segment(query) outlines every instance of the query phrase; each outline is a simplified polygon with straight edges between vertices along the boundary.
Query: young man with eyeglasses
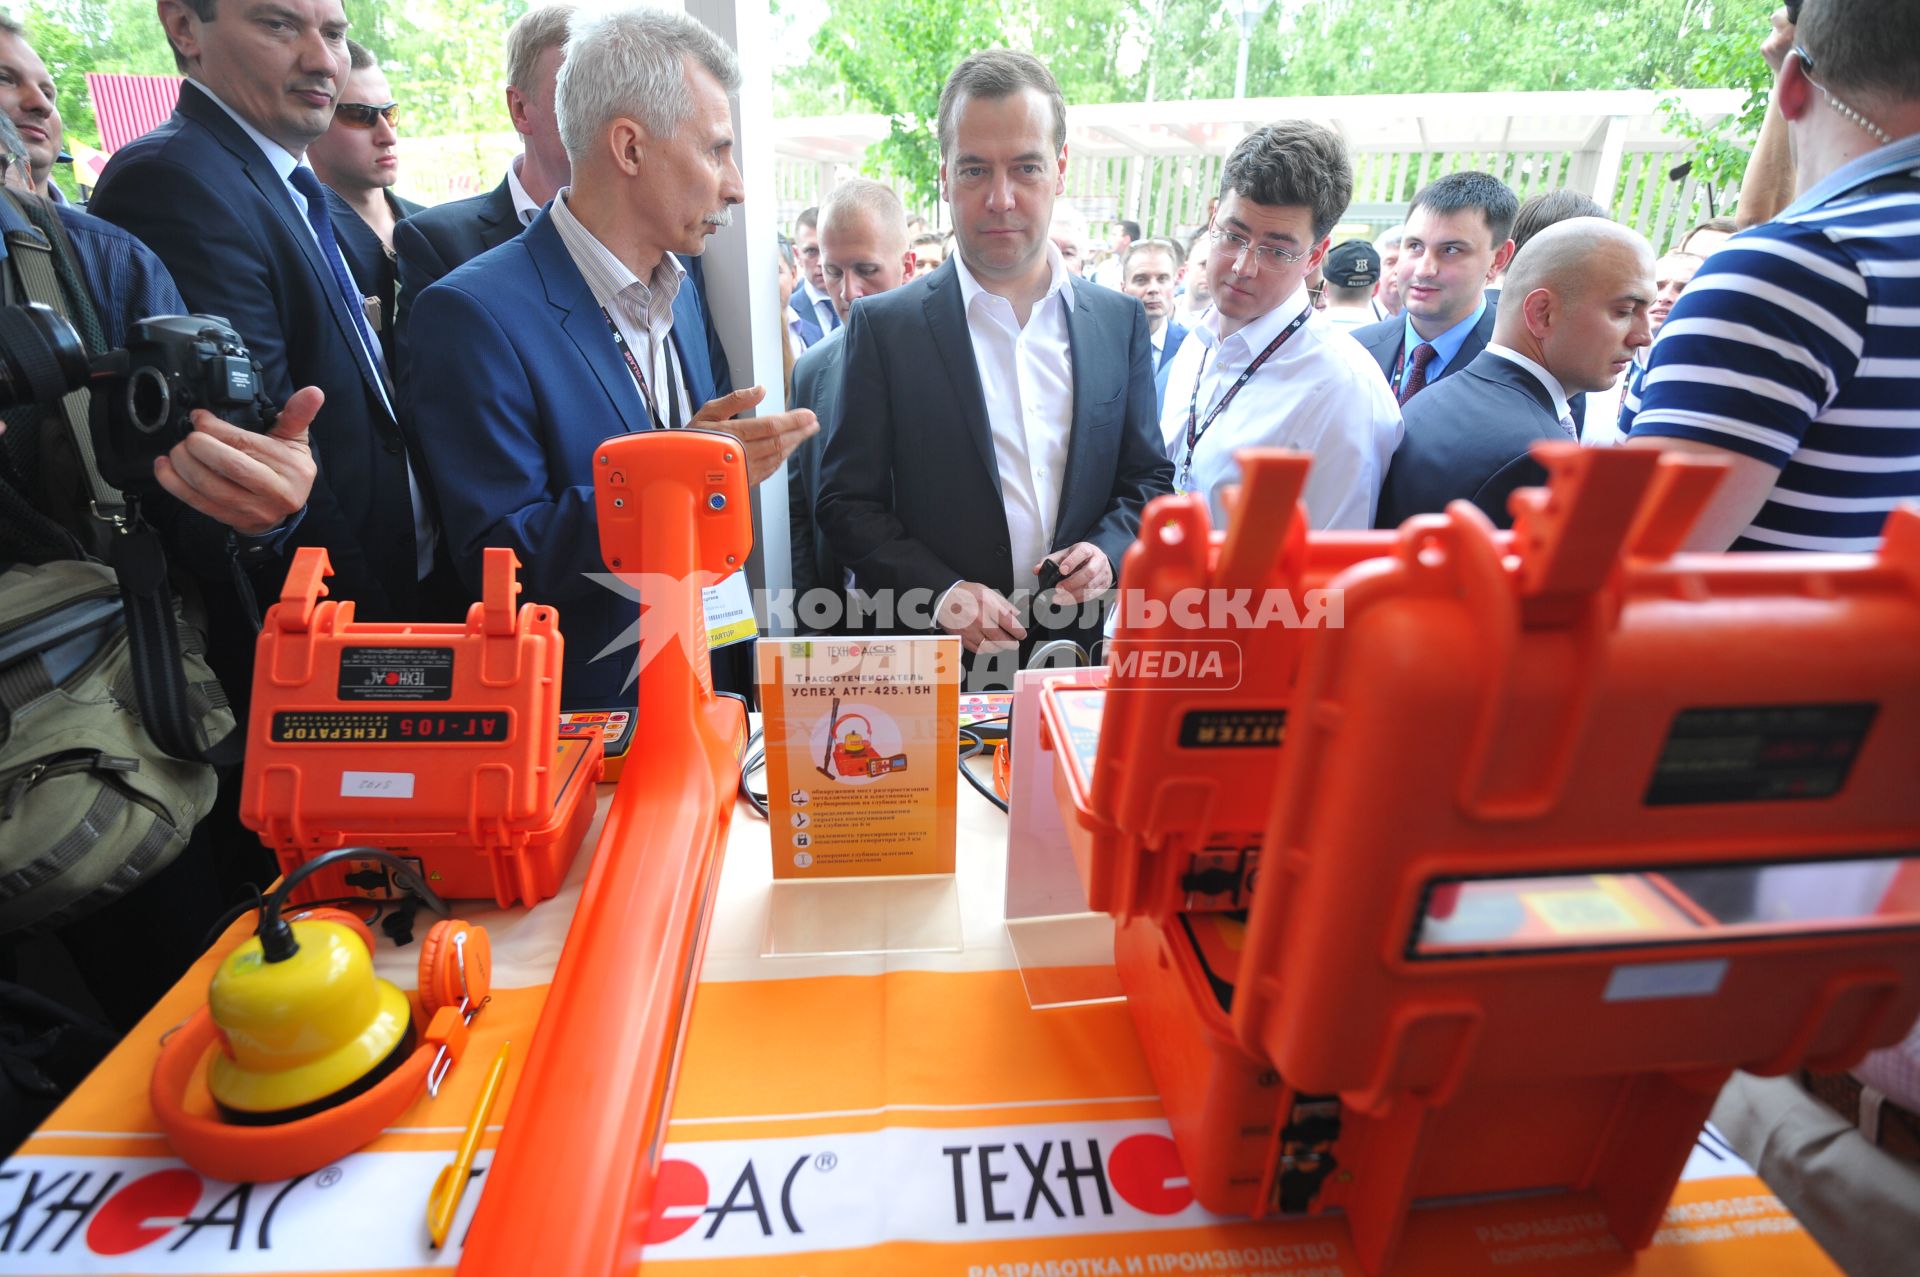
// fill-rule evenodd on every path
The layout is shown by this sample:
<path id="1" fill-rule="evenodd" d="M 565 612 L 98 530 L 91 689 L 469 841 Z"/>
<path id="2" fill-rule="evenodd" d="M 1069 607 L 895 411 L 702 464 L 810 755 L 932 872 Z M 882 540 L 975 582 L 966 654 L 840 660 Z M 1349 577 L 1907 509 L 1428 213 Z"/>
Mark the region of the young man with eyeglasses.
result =
<path id="1" fill-rule="evenodd" d="M 399 221 L 422 210 L 422 206 L 392 194 L 399 173 L 398 138 L 399 104 L 392 98 L 387 78 L 369 50 L 349 39 L 350 68 L 328 131 L 308 146 L 308 160 L 332 196 L 329 201 L 336 238 L 364 297 L 364 308 L 391 365 L 393 356 L 393 324 L 395 292 L 394 231 Z"/>
<path id="2" fill-rule="evenodd" d="M 1920 496 L 1920 383 L 1913 361 L 1920 348 L 1920 7 L 1907 0 L 1806 0 L 1796 30 L 1799 42 L 1781 62 L 1773 98 L 1788 127 L 1799 197 L 1773 221 L 1742 232 L 1712 253 L 1672 309 L 1649 356 L 1637 411 L 1624 415 L 1630 446 L 1662 447 L 1712 457 L 1730 469 L 1696 524 L 1691 545 L 1700 549 L 1869 551 L 1877 546 L 1889 511 Z"/>
<path id="3" fill-rule="evenodd" d="M 1313 304 L 1306 280 L 1322 264 L 1334 225 L 1352 197 L 1352 166 L 1345 145 L 1333 130 L 1306 121 L 1283 121 L 1260 129 L 1241 141 L 1226 160 L 1205 274 L 1214 306 L 1198 319 L 1169 367 L 1160 425 L 1179 489 L 1206 494 L 1217 524 L 1225 518 L 1220 491 L 1240 480 L 1234 453 L 1249 446 L 1282 447 L 1312 453 L 1314 462 L 1303 496 L 1314 528 L 1371 528 L 1380 485 L 1401 433 L 1400 413 L 1366 352 Z"/>

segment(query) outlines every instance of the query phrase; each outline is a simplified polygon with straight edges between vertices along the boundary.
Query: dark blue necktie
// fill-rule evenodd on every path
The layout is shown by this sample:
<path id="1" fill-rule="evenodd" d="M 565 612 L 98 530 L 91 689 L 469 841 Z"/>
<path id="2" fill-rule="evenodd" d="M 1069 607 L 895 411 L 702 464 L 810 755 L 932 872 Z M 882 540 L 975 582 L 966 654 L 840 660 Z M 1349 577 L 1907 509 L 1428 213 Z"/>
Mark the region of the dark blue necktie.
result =
<path id="1" fill-rule="evenodd" d="M 336 242 L 322 184 L 312 170 L 303 166 L 295 166 L 288 181 L 304 197 L 308 220 L 333 275 L 335 285 L 354 319 L 368 357 L 378 368 L 377 342 L 366 319 L 361 293 L 350 277 Z"/>

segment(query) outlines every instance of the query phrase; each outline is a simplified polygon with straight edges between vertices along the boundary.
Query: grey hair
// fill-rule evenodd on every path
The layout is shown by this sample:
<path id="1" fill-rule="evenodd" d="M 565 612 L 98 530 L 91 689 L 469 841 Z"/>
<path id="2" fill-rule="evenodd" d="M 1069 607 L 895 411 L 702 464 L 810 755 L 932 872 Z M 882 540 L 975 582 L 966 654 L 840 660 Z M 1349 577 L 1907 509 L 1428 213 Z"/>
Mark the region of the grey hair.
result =
<path id="1" fill-rule="evenodd" d="M 556 90 L 555 108 L 561 141 L 576 164 L 587 154 L 603 130 L 616 119 L 632 119 L 657 138 L 669 138 L 694 110 L 683 67 L 689 60 L 707 70 L 730 96 L 741 87 L 736 55 L 707 26 L 681 12 L 636 6 L 608 11 L 574 15 Z"/>
<path id="2" fill-rule="evenodd" d="M 1404 226 L 1396 226 L 1384 232 L 1372 242 L 1372 246 L 1383 255 L 1388 252 L 1401 246 L 1404 239 Z"/>

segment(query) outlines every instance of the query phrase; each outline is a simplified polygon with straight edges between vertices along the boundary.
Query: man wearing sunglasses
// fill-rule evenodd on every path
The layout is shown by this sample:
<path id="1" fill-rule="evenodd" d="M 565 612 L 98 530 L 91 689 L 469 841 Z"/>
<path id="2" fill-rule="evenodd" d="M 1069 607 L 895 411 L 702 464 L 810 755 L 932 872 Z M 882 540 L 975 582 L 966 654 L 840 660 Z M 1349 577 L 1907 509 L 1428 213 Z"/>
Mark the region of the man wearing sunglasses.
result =
<path id="1" fill-rule="evenodd" d="M 331 194 L 328 202 L 335 234 L 353 277 L 363 294 L 366 313 L 392 367 L 395 276 L 393 240 L 397 222 L 422 210 L 422 206 L 392 194 L 399 170 L 397 149 L 399 104 L 392 99 L 386 76 L 369 50 L 349 39 L 350 69 L 328 130 L 308 147 L 308 160 Z"/>
<path id="2" fill-rule="evenodd" d="M 1225 164 L 1220 195 L 1210 226 L 1206 278 L 1214 306 L 1198 319 L 1168 367 L 1160 427 L 1181 490 L 1206 494 L 1217 523 L 1225 518 L 1220 492 L 1240 479 L 1234 453 L 1246 447 L 1281 447 L 1312 453 L 1314 460 L 1303 496 L 1314 528 L 1369 528 L 1388 460 L 1401 439 L 1401 415 L 1368 354 L 1351 336 L 1336 329 L 1312 300 L 1307 280 L 1322 265 L 1333 227 L 1352 197 L 1352 168 L 1344 142 L 1324 125 L 1284 120 L 1257 130 L 1236 146 Z"/>

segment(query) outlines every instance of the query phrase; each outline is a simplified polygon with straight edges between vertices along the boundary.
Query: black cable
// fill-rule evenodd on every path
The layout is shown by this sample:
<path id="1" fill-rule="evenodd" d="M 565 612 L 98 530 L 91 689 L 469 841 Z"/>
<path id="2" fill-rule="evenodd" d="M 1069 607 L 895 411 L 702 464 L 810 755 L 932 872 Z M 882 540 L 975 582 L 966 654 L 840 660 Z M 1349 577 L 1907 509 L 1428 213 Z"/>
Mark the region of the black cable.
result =
<path id="1" fill-rule="evenodd" d="M 240 902 L 229 909 L 214 923 L 203 938 L 200 948 L 204 950 L 211 949 L 228 927 L 243 914 L 264 907 L 264 895 L 255 884 L 245 883 L 245 887 L 253 893 L 253 898 Z M 294 907 L 297 911 L 325 907 L 370 906 L 373 910 L 372 916 L 363 920 L 370 928 L 376 925 L 386 906 L 395 902 L 389 899 L 356 895 L 337 897 L 302 903 Z"/>
<path id="2" fill-rule="evenodd" d="M 769 818 L 769 812 L 767 796 L 756 793 L 749 784 L 748 777 L 765 766 L 766 759 L 761 730 L 754 730 L 745 742 L 738 792 L 752 805 L 762 818 Z"/>
<path id="3" fill-rule="evenodd" d="M 294 887 L 319 870 L 345 860 L 373 860 L 387 867 L 402 890 L 442 917 L 451 917 L 450 909 L 408 862 L 392 853 L 368 847 L 347 847 L 332 850 L 302 864 L 284 876 L 279 885 L 262 906 L 257 934 L 262 941 L 263 955 L 268 962 L 285 961 L 297 951 L 290 929 L 282 915 L 289 893 Z"/>
<path id="4" fill-rule="evenodd" d="M 993 788 L 980 780 L 967 765 L 967 760 L 981 753 L 985 748 L 985 740 L 971 727 L 959 727 L 958 734 L 971 740 L 971 746 L 959 755 L 959 769 L 962 775 L 974 789 L 1004 813 L 1009 811 L 1009 804 L 1000 798 Z"/>

